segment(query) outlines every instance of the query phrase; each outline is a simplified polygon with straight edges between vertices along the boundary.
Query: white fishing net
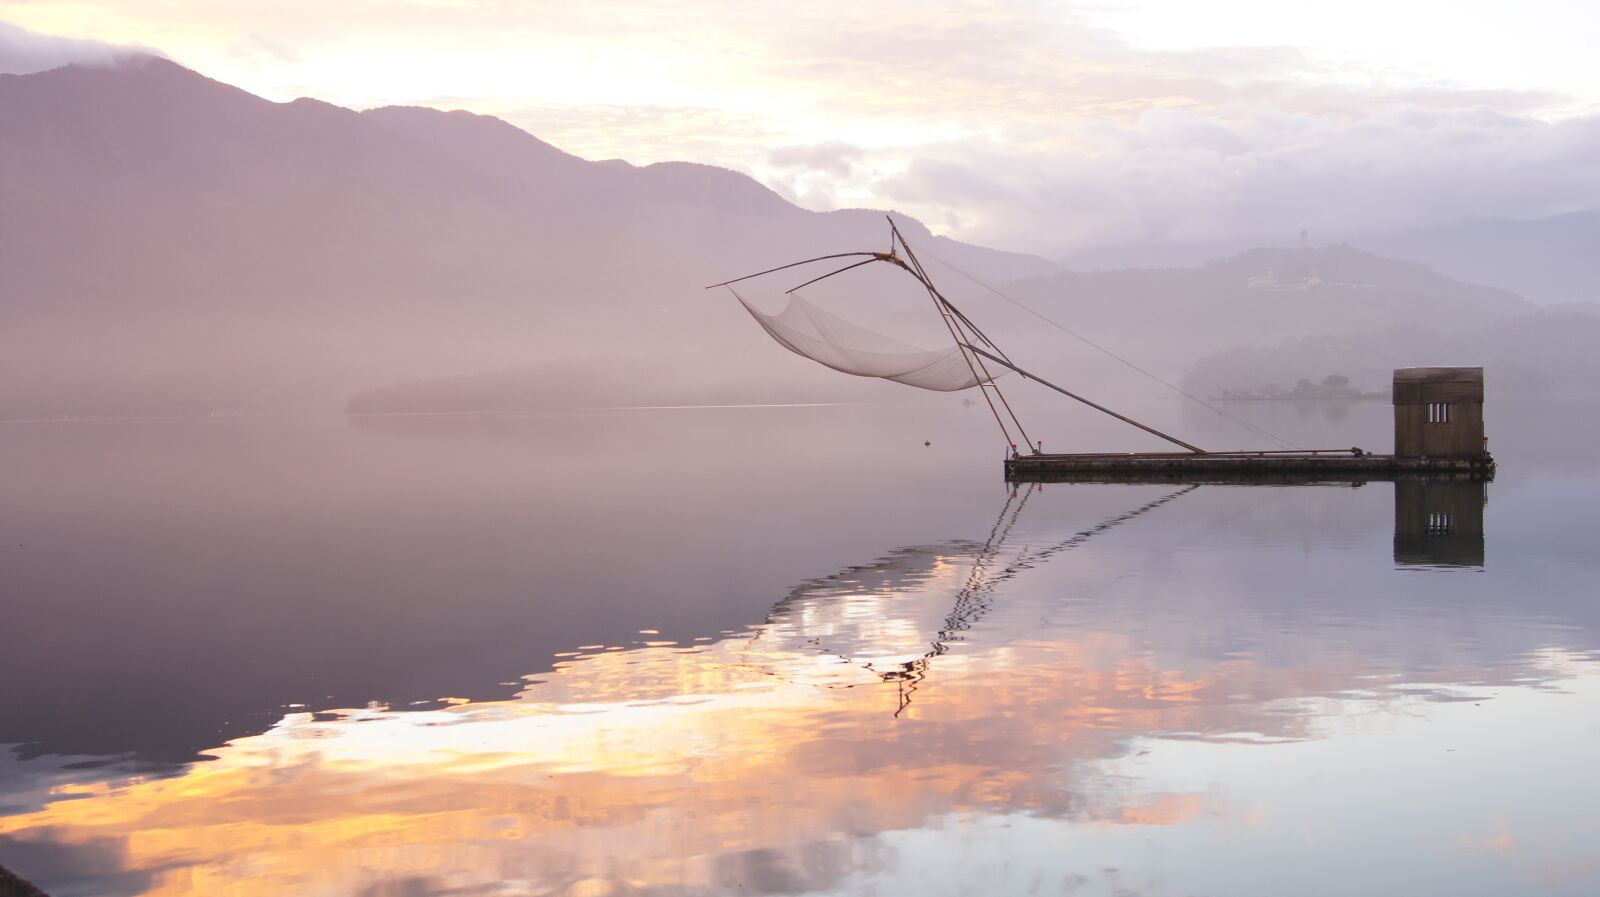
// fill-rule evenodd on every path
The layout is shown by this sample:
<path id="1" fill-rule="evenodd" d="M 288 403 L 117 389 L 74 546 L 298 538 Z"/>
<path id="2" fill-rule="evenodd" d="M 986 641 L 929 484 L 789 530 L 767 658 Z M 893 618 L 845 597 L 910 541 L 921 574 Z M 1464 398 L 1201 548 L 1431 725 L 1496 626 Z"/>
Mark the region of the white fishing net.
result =
<path id="1" fill-rule="evenodd" d="M 953 345 L 943 350 L 924 350 L 872 331 L 830 313 L 792 293 L 788 304 L 781 312 L 770 314 L 760 311 L 736 292 L 736 297 L 762 328 L 780 344 L 797 354 L 837 371 L 857 376 L 881 378 L 924 389 L 947 392 L 965 390 L 1004 374 L 991 369 L 987 378 L 975 377 L 960 347 Z"/>

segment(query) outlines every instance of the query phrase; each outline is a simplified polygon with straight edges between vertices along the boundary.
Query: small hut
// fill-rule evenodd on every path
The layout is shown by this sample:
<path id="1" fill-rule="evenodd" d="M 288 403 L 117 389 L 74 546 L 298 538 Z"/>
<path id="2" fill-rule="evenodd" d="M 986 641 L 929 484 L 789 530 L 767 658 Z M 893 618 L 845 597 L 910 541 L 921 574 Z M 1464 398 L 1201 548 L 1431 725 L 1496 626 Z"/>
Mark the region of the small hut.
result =
<path id="1" fill-rule="evenodd" d="M 1393 377 L 1395 456 L 1401 458 L 1477 459 L 1487 454 L 1483 422 L 1484 374 L 1482 367 L 1420 367 L 1395 369 Z"/>

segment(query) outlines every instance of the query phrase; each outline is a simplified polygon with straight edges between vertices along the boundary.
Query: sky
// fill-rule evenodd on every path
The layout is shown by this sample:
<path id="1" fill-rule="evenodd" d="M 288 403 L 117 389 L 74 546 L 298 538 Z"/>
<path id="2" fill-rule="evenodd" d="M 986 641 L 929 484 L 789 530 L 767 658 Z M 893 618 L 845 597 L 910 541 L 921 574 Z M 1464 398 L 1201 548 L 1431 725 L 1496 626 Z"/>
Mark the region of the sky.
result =
<path id="1" fill-rule="evenodd" d="M 805 208 L 894 207 L 960 239 L 1061 257 L 1094 246 L 1199 244 L 1294 239 L 1302 227 L 1323 239 L 1483 218 L 1530 218 L 1600 207 L 1600 59 L 1586 44 L 1600 29 L 1600 10 L 1575 0 L 1272 3 L 1261 0 L 1037 2 L 764 2 L 511 2 L 507 0 L 230 0 L 0 0 L 0 71 L 25 72 L 75 60 L 102 61 L 117 47 L 142 47 L 276 101 L 307 95 L 355 108 L 395 104 L 464 108 L 501 117 L 584 158 L 701 161 L 747 172 Z"/>

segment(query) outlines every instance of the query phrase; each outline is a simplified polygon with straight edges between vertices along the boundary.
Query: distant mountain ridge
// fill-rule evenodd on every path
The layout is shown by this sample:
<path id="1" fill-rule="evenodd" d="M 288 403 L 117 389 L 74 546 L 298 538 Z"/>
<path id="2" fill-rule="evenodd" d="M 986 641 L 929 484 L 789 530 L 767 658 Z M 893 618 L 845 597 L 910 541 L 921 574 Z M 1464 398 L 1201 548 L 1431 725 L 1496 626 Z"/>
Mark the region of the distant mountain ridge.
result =
<path id="1" fill-rule="evenodd" d="M 1336 374 L 1348 377 L 1368 390 L 1384 390 L 1398 367 L 1459 364 L 1485 367 L 1487 389 L 1493 394 L 1588 396 L 1600 394 L 1600 354 L 1593 350 L 1600 342 L 1600 306 L 1568 306 L 1539 309 L 1511 319 L 1448 333 L 1415 323 L 1346 334 L 1318 334 L 1284 339 L 1277 344 L 1244 345 L 1213 353 L 1195 362 L 1183 382 L 1192 391 L 1211 396 L 1239 390 L 1257 393 L 1293 387 L 1299 379 Z"/>
<path id="2" fill-rule="evenodd" d="M 1422 263 L 1383 257 L 1349 245 L 1299 249 L 1255 249 L 1194 267 L 1053 273 L 1002 285 L 1005 294 L 1033 310 L 1028 311 L 974 287 L 938 263 L 930 269 L 953 292 L 966 288 L 959 301 L 1027 368 L 1059 382 L 1093 386 L 1097 395 L 1151 387 L 1147 379 L 1085 342 L 1107 348 L 1172 382 L 1190 373 L 1193 365 L 1234 346 L 1273 347 L 1285 342 L 1397 328 L 1430 336 L 1415 346 L 1419 352 L 1450 342 L 1455 334 L 1493 329 L 1530 315 L 1535 307 L 1508 291 L 1455 281 Z M 616 391 L 615 372 L 588 373 L 575 367 L 564 371 L 512 369 L 398 383 L 360 393 L 351 402 L 352 411 L 372 413 L 523 410 L 569 397 L 593 403 Z M 816 393 L 768 384 L 762 397 L 775 401 L 803 401 Z M 669 402 L 656 383 L 641 391 L 640 401 Z M 805 365 L 774 350 L 769 365 Z M 1362 366 L 1363 386 L 1381 387 Z M 1066 333 L 1034 315 L 1035 311 L 1066 329 Z M 1402 339 L 1390 341 L 1389 350 L 1405 347 Z M 908 312 L 928 316 L 926 308 Z M 1343 371 L 1336 367 L 1316 376 Z"/>
<path id="3" fill-rule="evenodd" d="M 726 294 L 702 290 L 706 283 L 823 253 L 887 247 L 884 212 L 807 212 L 742 173 L 684 161 L 642 166 L 583 160 L 491 116 L 392 106 L 358 112 L 308 98 L 277 104 L 151 56 L 109 67 L 74 66 L 0 80 L 0 356 L 0 418 L 340 408 L 354 395 L 361 410 L 507 409 L 550 405 L 796 400 L 869 394 L 884 384 L 843 377 L 777 350 Z M 1129 371 L 987 289 L 992 285 L 1087 339 L 1111 346 L 1170 379 L 1223 349 L 1417 326 L 1443 335 L 1484 332 L 1530 314 L 1531 305 L 1508 290 L 1463 282 L 1437 266 L 1386 257 L 1348 245 L 1250 250 L 1187 267 L 1071 272 L 1044 260 L 938 238 L 910 218 L 894 215 L 948 293 L 1041 372 L 1112 385 L 1129 383 Z M 867 270 L 831 296 L 854 319 L 910 339 L 936 317 L 895 272 Z M 806 291 L 828 301 L 836 281 Z"/>
<path id="4" fill-rule="evenodd" d="M 0 417 L 339 406 L 352 391 L 394 380 L 534 363 L 632 363 L 647 371 L 682 359 L 684 345 L 731 354 L 758 344 L 752 326 L 699 289 L 710 280 L 802 256 L 884 243 L 882 212 L 806 212 L 739 172 L 688 163 L 636 166 L 581 160 L 492 117 L 397 106 L 360 113 L 314 100 L 273 103 L 153 56 L 110 67 L 71 66 L 30 75 L 0 76 L 0 268 L 0 350 L 9 361 L 0 389 Z M 911 219 L 896 216 L 912 238 L 996 280 L 1055 270 L 1047 261 L 936 238 Z"/>
<path id="5" fill-rule="evenodd" d="M 1343 234 L 1341 240 L 1389 256 L 1422 262 L 1453 278 L 1516 292 L 1540 305 L 1600 301 L 1600 220 L 1600 210 L 1586 210 L 1534 219 L 1486 219 L 1404 229 Z M 1252 242 L 1235 240 L 1201 244 L 1100 246 L 1083 250 L 1066 259 L 1064 265 L 1077 270 L 1114 270 L 1134 268 L 1192 267 L 1245 252 Z M 1295 235 L 1284 234 L 1283 248 L 1289 249 Z"/>
<path id="6" fill-rule="evenodd" d="M 1118 346 L 1140 346 L 1140 358 L 1166 360 L 1165 373 L 1178 377 L 1189 391 L 1213 397 L 1227 391 L 1288 390 L 1304 379 L 1315 383 L 1330 375 L 1348 376 L 1359 390 L 1385 391 L 1395 367 L 1437 364 L 1485 365 L 1490 391 L 1573 395 L 1600 392 L 1600 357 L 1593 348 L 1600 336 L 1600 303 L 1535 304 L 1508 290 L 1461 281 L 1422 261 L 1389 258 L 1344 244 L 1320 247 L 1255 249 L 1188 268 L 1065 272 L 1015 285 L 1017 293 L 1039 304 L 1057 296 L 1054 307 L 1084 332 Z"/>
<path id="7" fill-rule="evenodd" d="M 1304 248 L 1258 248 L 1191 267 L 1060 272 L 1019 282 L 1010 288 L 1015 296 L 1041 309 L 1049 309 L 1082 333 L 1105 338 L 1115 345 L 1142 347 L 1150 357 L 1169 357 L 1181 366 L 1216 348 L 1241 344 L 1275 343 L 1282 339 L 1321 333 L 1349 333 L 1399 324 L 1418 324 L 1451 330 L 1484 325 L 1527 313 L 1533 306 L 1509 291 L 1467 283 L 1442 274 L 1423 263 L 1390 258 L 1344 244 Z"/>
<path id="8" fill-rule="evenodd" d="M 1540 303 L 1600 302 L 1600 209 L 1531 220 L 1492 219 L 1400 231 L 1376 239 L 1392 253 L 1428 263 L 1442 271 L 1478 283 L 1517 291 Z"/>

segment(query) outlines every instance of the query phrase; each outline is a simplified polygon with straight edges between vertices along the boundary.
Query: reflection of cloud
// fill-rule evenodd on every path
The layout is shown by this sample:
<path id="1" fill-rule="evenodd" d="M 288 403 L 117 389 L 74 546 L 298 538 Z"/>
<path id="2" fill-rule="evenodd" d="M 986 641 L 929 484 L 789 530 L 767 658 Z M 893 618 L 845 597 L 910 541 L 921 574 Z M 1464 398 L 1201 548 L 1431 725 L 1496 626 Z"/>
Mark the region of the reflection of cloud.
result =
<path id="1" fill-rule="evenodd" d="M 1600 859 L 1586 855 L 1574 856 L 1569 853 L 1576 839 L 1569 837 L 1534 839 L 1527 857 L 1518 857 L 1521 846 L 1518 838 L 1511 832 L 1507 821 L 1502 819 L 1489 829 L 1490 833 L 1478 836 L 1464 835 L 1457 841 L 1465 851 L 1487 854 L 1516 866 L 1523 877 L 1543 890 L 1562 889 L 1581 881 L 1594 878 L 1600 871 Z"/>
<path id="2" fill-rule="evenodd" d="M 30 878 L 50 881 L 58 893 L 90 892 L 109 897 L 122 897 L 146 893 L 159 871 L 129 863 L 127 836 L 80 838 L 46 829 L 29 833 L 28 838 L 12 838 L 0 834 L 0 856 L 6 865 L 0 865 L 0 873 L 9 865 L 26 870 Z M 0 874 L 0 892 L 9 895 L 4 875 Z"/>
<path id="3" fill-rule="evenodd" d="M 1479 851 L 1494 854 L 1503 858 L 1510 854 L 1516 845 L 1516 837 L 1511 833 L 1506 819 L 1499 819 L 1493 827 L 1492 833 L 1478 836 L 1462 836 L 1459 840 L 1462 847 L 1470 851 Z"/>
<path id="4" fill-rule="evenodd" d="M 1197 818 L 1208 809 L 1206 799 L 1199 795 L 1180 795 L 1162 794 L 1145 803 L 1110 808 L 1095 813 L 1094 817 L 1101 823 L 1123 825 L 1177 825 Z"/>
<path id="5" fill-rule="evenodd" d="M 901 552 L 798 588 L 752 636 L 614 652 L 592 646 L 508 701 L 457 704 L 412 713 L 370 709 L 339 718 L 297 712 L 267 733 L 234 741 L 177 779 L 63 786 L 55 804 L 0 820 L 0 835 L 28 844 L 126 844 L 117 869 L 147 875 L 178 868 L 154 893 L 431 893 L 526 879 L 556 893 L 609 893 L 621 887 L 668 893 L 816 891 L 903 861 L 887 832 L 939 825 L 944 819 L 1021 815 L 1101 828 L 1260 821 L 1258 807 L 1235 812 L 1216 795 L 1100 780 L 1097 765 L 1126 755 L 1136 738 L 1180 738 L 1222 743 L 1309 739 L 1327 705 L 1302 699 L 1362 689 L 1370 702 L 1388 693 L 1365 666 L 1329 659 L 1287 674 L 1246 655 L 1158 660 L 1139 648 L 1144 635 L 1072 618 L 1044 628 L 1038 610 L 1061 599 L 1048 589 L 1035 605 L 1009 594 L 1014 614 L 992 613 L 947 655 L 897 722 L 895 686 L 825 651 L 841 641 L 878 654 L 914 650 L 933 636 L 978 546 Z M 1042 556 L 1033 542 L 995 564 L 998 571 Z M 1078 566 L 1071 579 L 1087 593 L 1102 587 L 1092 567 Z"/>
<path id="6" fill-rule="evenodd" d="M 1595 877 L 1600 871 L 1600 858 L 1590 857 L 1573 857 L 1564 859 L 1552 860 L 1536 866 L 1533 871 L 1534 882 L 1541 888 L 1548 889 L 1563 887 L 1579 881 Z"/>
<path id="7" fill-rule="evenodd" d="M 381 881 L 363 888 L 355 897 L 428 897 L 453 893 L 459 893 L 431 878 L 419 876 L 407 877 Z"/>
<path id="8" fill-rule="evenodd" d="M 1235 758 L 1281 750 L 1264 743 L 1294 741 L 1310 749 L 1345 714 L 1423 706 L 1418 681 L 1435 688 L 1484 682 L 1531 684 L 1530 664 L 1576 676 L 1582 658 L 1517 651 L 1511 661 L 1482 660 L 1473 639 L 1440 639 L 1435 631 L 1381 616 L 1357 639 L 1348 624 L 1360 607 L 1341 600 L 1331 621 L 1308 605 L 1297 625 L 1227 585 L 1213 606 L 1206 577 L 1180 576 L 1178 592 L 1129 582 L 1130 562 L 1145 555 L 1063 553 L 1139 512 L 1104 519 L 1062 541 L 1073 526 L 1010 530 L 1007 502 L 988 539 L 900 550 L 797 586 L 754 631 L 694 645 L 584 646 L 509 699 L 396 712 L 379 707 L 339 714 L 295 713 L 261 735 L 238 739 L 171 779 L 85 779 L 58 785 L 50 803 L 0 818 L 0 839 L 31 846 L 118 846 L 108 875 L 149 875 L 161 897 L 185 894 L 700 893 L 859 891 L 863 880 L 900 875 L 920 858 L 903 835 L 928 834 L 967 858 L 989 849 L 1016 858 L 1018 828 L 1050 829 L 1051 844 L 1094 837 L 1153 839 L 1153 827 L 1179 827 L 1183 837 L 1262 822 L 1261 797 L 1216 786 L 1213 759 L 1182 756 L 1195 742 Z M 945 644 L 911 704 L 901 708 L 899 688 L 843 656 L 919 656 L 936 640 Z M 974 591 L 973 577 L 1009 587 L 951 638 L 954 601 Z M 1420 644 L 1437 651 L 1420 680 L 1392 670 Z M 1063 861 L 1052 870 L 1080 888 L 1097 866 Z M 1234 527 L 1283 528 L 1286 517 L 1271 506 Z M 1436 615 L 1478 630 L 1491 628 L 1452 593 L 1461 613 Z M 1464 830 L 1494 850 L 1505 828 L 1488 827 Z M 994 827 L 994 840 L 973 837 L 973 825 Z"/>
<path id="9" fill-rule="evenodd" d="M 762 848 L 731 852 L 717 857 L 714 863 L 714 884 L 732 892 L 763 894 L 801 894 L 823 890 L 853 872 L 875 871 L 883 866 L 885 850 L 876 839 L 852 837 L 811 842 L 791 851 Z"/>
<path id="10" fill-rule="evenodd" d="M 186 881 L 239 894 L 301 893 L 314 882 L 357 893 L 393 876 L 429 873 L 459 886 L 523 862 L 525 875 L 558 885 L 587 881 L 679 882 L 687 892 L 735 886 L 782 894 L 821 889 L 853 872 L 893 864 L 885 846 L 870 838 L 838 839 L 840 829 L 865 834 L 919 826 L 950 813 L 1025 813 L 1131 825 L 1178 825 L 1209 810 L 1196 795 L 1130 795 L 1127 804 L 1090 804 L 1074 793 L 1069 769 L 1075 760 L 1115 756 L 1130 733 L 1169 730 L 1232 730 L 1264 723 L 1275 731 L 1300 729 L 1294 718 L 1258 719 L 1251 708 L 1170 701 L 1161 685 L 1174 677 L 1125 661 L 1099 668 L 1100 659 L 1128 655 L 1127 640 L 1103 635 L 1110 643 L 1063 644 L 1010 653 L 1003 666 L 955 657 L 914 710 L 910 729 L 887 726 L 896 700 L 882 688 L 827 690 L 777 680 L 769 671 L 785 668 L 799 681 L 818 658 L 780 648 L 757 654 L 740 638 L 692 652 L 667 647 L 593 655 L 570 663 L 514 701 L 468 704 L 415 713 L 365 712 L 325 722 L 298 713 L 268 733 L 235 742 L 179 780 L 72 789 L 73 797 L 34 813 L 0 820 L 0 834 L 32 840 L 47 832 L 64 843 L 126 838 L 132 871 L 187 866 Z M 1215 693 L 1249 691 L 1262 685 L 1248 664 L 1232 664 Z M 190 893 L 173 878 L 163 894 Z"/>
<path id="11" fill-rule="evenodd" d="M 481 883 L 519 862 L 543 884 L 604 893 L 615 885 L 672 883 L 684 893 L 714 890 L 795 893 L 823 889 L 865 870 L 894 867 L 897 857 L 875 833 L 919 827 L 953 813 L 1026 814 L 1098 824 L 1176 825 L 1219 810 L 1200 795 L 1081 793 L 1073 787 L 1075 763 L 1117 756 L 1133 734 L 1233 732 L 1264 726 L 1272 735 L 1303 735 L 1303 720 L 1232 699 L 1273 689 L 1253 663 L 1232 659 L 1187 674 L 1149 666 L 1125 633 L 1076 631 L 1070 638 L 956 644 L 899 723 L 892 723 L 900 696 L 871 672 L 824 652 L 837 641 L 874 656 L 922 651 L 948 623 L 950 601 L 981 569 L 1001 578 L 1043 561 L 1052 546 L 1025 545 L 1007 557 L 966 544 L 908 550 L 805 584 L 780 603 L 756 634 L 684 649 L 673 646 L 579 654 L 511 701 L 453 705 L 405 714 L 371 708 L 348 716 L 297 713 L 266 734 L 236 741 L 174 783 L 66 786 L 61 793 L 78 797 L 0 821 L 0 833 L 27 839 L 61 831 L 69 842 L 129 838 L 128 869 L 189 866 L 187 881 L 264 893 L 296 892 L 334 879 L 343 891 L 376 893 L 426 872 L 457 887 Z"/>

